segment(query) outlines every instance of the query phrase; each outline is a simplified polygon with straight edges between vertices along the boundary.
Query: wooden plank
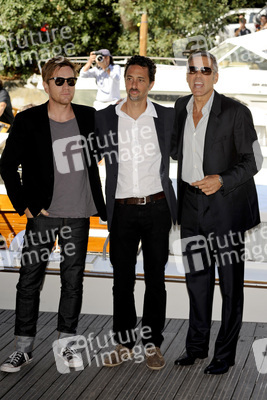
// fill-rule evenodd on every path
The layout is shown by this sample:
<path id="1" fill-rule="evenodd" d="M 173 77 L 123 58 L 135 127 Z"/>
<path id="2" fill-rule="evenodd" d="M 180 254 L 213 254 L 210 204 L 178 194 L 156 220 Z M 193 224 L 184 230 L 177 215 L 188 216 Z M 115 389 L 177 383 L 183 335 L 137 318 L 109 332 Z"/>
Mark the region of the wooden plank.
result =
<path id="1" fill-rule="evenodd" d="M 253 338 L 249 337 L 243 337 L 238 341 L 236 362 L 235 366 L 231 367 L 228 373 L 221 376 L 220 382 L 212 399 L 214 400 L 218 400 L 231 399 L 233 392 L 239 381 L 245 364 L 248 358 L 249 353 L 253 342 Z"/>
<path id="2" fill-rule="evenodd" d="M 184 350 L 184 335 L 188 329 L 183 325 L 179 334 L 175 333 L 169 333 L 165 336 L 167 340 L 164 340 L 162 348 L 162 352 L 166 361 L 166 365 L 161 371 L 153 371 L 151 375 L 139 392 L 136 398 L 137 400 L 146 399 L 172 399 L 180 386 L 184 381 L 188 373 L 189 368 L 180 369 L 176 366 L 174 366 L 174 361 Z M 168 347 L 164 348 L 166 344 Z"/>
<path id="3" fill-rule="evenodd" d="M 257 380 L 256 380 L 254 389 L 252 393 L 251 400 L 266 400 L 267 396 L 267 375 L 265 374 L 260 374 Z"/>
<path id="4" fill-rule="evenodd" d="M 85 392 L 88 399 L 87 395 L 88 393 L 86 389 L 90 383 L 90 396 L 94 393 L 94 389 L 92 385 L 94 379 L 102 369 L 102 364 L 98 362 L 100 359 L 99 354 L 102 350 L 102 348 L 98 346 L 103 346 L 107 339 L 108 331 L 110 321 L 106 318 L 101 320 L 99 315 L 99 321 L 94 321 L 94 325 L 89 326 L 84 333 L 88 333 L 88 330 L 93 331 L 95 338 L 89 346 L 89 352 L 90 360 L 86 359 L 85 355 L 83 355 L 84 365 L 84 370 L 79 372 L 71 372 L 71 374 L 66 374 L 58 378 L 61 381 L 58 389 L 58 382 L 54 381 L 53 386 L 45 392 L 41 398 L 43 400 L 50 400 L 52 395 L 57 397 L 55 398 L 61 398 L 65 400 L 75 398 L 81 395 Z M 105 383 L 109 378 L 105 375 Z M 105 319 L 106 323 L 102 326 Z M 50 384 L 51 386 L 51 379 Z"/>
<path id="5" fill-rule="evenodd" d="M 43 363 L 43 358 L 47 355 L 52 356 L 51 345 L 56 336 L 54 327 L 49 325 L 45 325 L 40 329 L 39 334 L 35 339 L 35 343 L 34 358 L 32 363 L 25 367 L 18 373 L 1 373 L 1 379 L 3 376 L 0 387 L 0 398 L 6 400 L 19 399 L 25 392 L 27 386 L 27 382 L 32 380 L 32 376 L 38 371 L 38 364 L 40 363 L 42 369 L 46 369 L 46 365 L 47 364 Z M 3 362 L 14 350 L 14 346 L 12 342 L 5 348 L 5 356 L 3 360 L 3 351 L 0 352 L 1 362 Z"/>
<path id="6" fill-rule="evenodd" d="M 239 380 L 233 393 L 233 398 L 245 400 L 248 400 L 252 398 L 254 389 L 255 389 L 255 382 L 257 382 L 258 376 L 259 375 L 256 367 L 254 355 L 252 350 L 251 348 L 249 355 L 243 368 L 241 372 Z"/>
<path id="7" fill-rule="evenodd" d="M 236 365 L 230 369 L 227 374 L 219 376 L 204 375 L 203 371 L 210 359 L 199 361 L 192 366 L 184 367 L 174 366 L 173 361 L 184 351 L 185 337 L 187 332 L 188 320 L 167 319 L 162 348 L 166 362 L 166 367 L 159 371 L 152 371 L 147 368 L 144 361 L 140 363 L 134 361 L 125 363 L 118 367 L 112 368 L 101 367 L 101 354 L 107 350 L 105 345 L 112 327 L 112 316 L 89 315 L 81 314 L 78 331 L 86 337 L 91 333 L 94 338 L 89 349 L 90 360 L 83 353 L 84 366 L 83 370 L 62 374 L 57 371 L 51 344 L 57 337 L 56 327 L 57 321 L 57 313 L 48 313 L 42 312 L 39 316 L 33 363 L 22 369 L 19 373 L 11 374 L 0 373 L 0 399 L 5 400 L 38 400 L 73 400 L 77 399 L 96 400 L 187 400 L 224 400 L 228 399 L 257 400 L 265 400 L 267 396 L 267 386 L 266 375 L 258 373 L 255 362 L 252 347 L 253 341 L 257 338 L 266 337 L 267 324 L 244 323 L 241 332 L 237 350 Z M 14 310 L 0 310 L 0 329 L 1 341 L 4 345 L 0 351 L 0 362 L 3 362 L 13 349 Z M 210 357 L 212 356 L 214 343 L 220 323 L 217 321 L 212 324 L 212 331 Z"/>
<path id="8" fill-rule="evenodd" d="M 13 310 L 2 310 L 0 316 L 0 323 L 9 323 L 14 324 L 15 316 L 15 311 Z"/>
<path id="9" fill-rule="evenodd" d="M 244 336 L 247 337 L 254 337 L 257 325 L 257 323 L 253 322 L 245 322 L 247 323 L 243 323 L 240 332 L 240 337 Z"/>
<path id="10" fill-rule="evenodd" d="M 66 366 L 66 373 L 62 374 L 57 370 L 55 362 L 54 355 L 52 351 L 50 352 L 46 354 L 41 363 L 38 363 L 37 369 L 33 373 L 30 381 L 26 383 L 27 387 L 24 391 L 24 394 L 21 398 L 21 400 L 25 400 L 32 399 L 30 400 L 45 399 L 58 399 L 62 393 L 66 393 L 65 392 L 71 384 L 73 384 L 79 374 L 81 374 L 82 370 L 78 371 L 74 371 L 70 372 Z M 39 387 L 39 391 L 36 391 L 36 385 L 40 386 Z M 82 330 L 81 333 L 82 334 L 86 331 Z M 51 351 L 52 349 L 52 342 L 51 344 Z M 34 385 L 31 384 L 34 382 Z"/>
<path id="11" fill-rule="evenodd" d="M 257 323 L 256 326 L 255 333 L 255 337 L 263 338 L 264 337 L 266 338 L 267 337 L 266 324 L 267 323 Z"/>
<path id="12" fill-rule="evenodd" d="M 84 380 L 84 371 L 71 371 L 71 373 L 61 374 L 56 370 L 55 361 L 50 357 L 49 359 L 43 360 L 49 367 L 42 377 L 42 384 L 41 388 L 42 396 L 37 397 L 34 389 L 29 388 L 26 395 L 21 398 L 26 400 L 30 394 L 31 400 L 38 399 L 46 399 L 51 400 L 51 398 L 60 398 L 61 394 L 65 400 L 67 394 L 69 397 L 69 391 L 73 386 L 75 390 L 75 395 L 82 389 L 82 385 L 75 383 L 81 373 Z M 78 329 L 79 334 L 84 335 L 86 339 L 91 331 L 95 337 L 91 345 L 94 350 L 95 348 L 99 352 L 97 340 L 104 344 L 106 339 L 104 332 L 111 327 L 111 317 L 102 315 L 87 315 L 83 314 L 80 318 Z M 98 367 L 92 358 L 96 355 L 94 351 L 90 351 L 91 358 L 90 361 L 90 366 L 88 366 L 88 361 L 83 351 L 84 368 L 90 368 L 90 371 L 93 376 L 98 373 Z M 86 375 L 86 384 L 88 384 L 88 378 Z M 73 398 L 73 393 L 70 398 Z"/>
<path id="13" fill-rule="evenodd" d="M 172 332 L 164 333 L 165 338 L 161 348 L 163 354 L 167 365 L 161 371 L 153 371 L 147 368 L 144 362 L 138 366 L 138 370 L 124 387 L 117 399 L 129 399 L 133 398 L 138 399 L 148 399 L 159 398 L 168 399 L 177 391 L 177 367 L 174 366 L 174 361 L 184 349 L 184 341 L 187 330 L 187 324 L 181 322 L 179 331 L 177 330 L 174 323 L 175 330 Z M 184 376 L 180 378 L 179 382 L 182 382 L 188 372 L 184 368 L 183 373 Z"/>

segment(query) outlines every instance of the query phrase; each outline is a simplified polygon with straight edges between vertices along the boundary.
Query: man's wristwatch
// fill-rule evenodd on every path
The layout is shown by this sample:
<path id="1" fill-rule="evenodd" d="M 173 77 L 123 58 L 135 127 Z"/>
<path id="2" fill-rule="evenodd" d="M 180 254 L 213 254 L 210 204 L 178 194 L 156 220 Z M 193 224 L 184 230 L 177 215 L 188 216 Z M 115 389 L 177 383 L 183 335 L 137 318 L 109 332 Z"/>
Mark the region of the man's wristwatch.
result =
<path id="1" fill-rule="evenodd" d="M 219 181 L 223 187 L 223 179 L 219 174 Z"/>

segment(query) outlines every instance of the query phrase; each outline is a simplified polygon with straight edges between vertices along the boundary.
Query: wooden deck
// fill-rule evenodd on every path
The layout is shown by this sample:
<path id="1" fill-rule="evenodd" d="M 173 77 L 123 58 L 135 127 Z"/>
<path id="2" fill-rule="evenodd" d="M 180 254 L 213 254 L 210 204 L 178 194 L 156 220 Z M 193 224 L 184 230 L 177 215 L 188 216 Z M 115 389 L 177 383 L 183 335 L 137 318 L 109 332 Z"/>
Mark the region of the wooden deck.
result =
<path id="1" fill-rule="evenodd" d="M 162 348 L 166 361 L 166 367 L 160 371 L 151 371 L 145 366 L 145 362 L 140 362 L 138 357 L 115 368 L 105 368 L 100 365 L 101 353 L 108 351 L 107 347 L 103 348 L 106 338 L 112 327 L 112 317 L 100 315 L 81 315 L 79 325 L 79 333 L 87 338 L 91 332 L 95 338 L 89 347 L 90 361 L 83 350 L 84 368 L 79 371 L 72 371 L 68 373 L 58 373 L 52 350 L 52 342 L 57 339 L 56 330 L 57 317 L 55 313 L 42 312 L 39 317 L 38 328 L 38 334 L 36 339 L 33 363 L 25 367 L 19 373 L 9 374 L 0 372 L 0 399 L 7 400 L 17 400 L 21 399 L 34 400 L 40 399 L 55 400 L 73 400 L 77 399 L 96 400 L 136 400 L 184 400 L 188 399 L 199 400 L 221 400 L 240 399 L 265 400 L 267 396 L 267 374 L 258 373 L 255 362 L 252 346 L 254 340 L 267 337 L 267 324 L 259 323 L 244 323 L 242 329 L 237 352 L 236 365 L 230 369 L 227 374 L 220 376 L 208 376 L 203 374 L 204 367 L 208 364 L 208 360 L 202 360 L 190 367 L 177 367 L 172 363 L 184 349 L 184 344 L 188 320 L 172 319 L 167 320 L 164 334 L 165 338 Z M 0 362 L 4 361 L 13 350 L 14 311 L 6 310 L 0 310 Z M 212 326 L 211 345 L 210 355 L 212 354 L 214 339 L 220 323 L 214 322 Z"/>

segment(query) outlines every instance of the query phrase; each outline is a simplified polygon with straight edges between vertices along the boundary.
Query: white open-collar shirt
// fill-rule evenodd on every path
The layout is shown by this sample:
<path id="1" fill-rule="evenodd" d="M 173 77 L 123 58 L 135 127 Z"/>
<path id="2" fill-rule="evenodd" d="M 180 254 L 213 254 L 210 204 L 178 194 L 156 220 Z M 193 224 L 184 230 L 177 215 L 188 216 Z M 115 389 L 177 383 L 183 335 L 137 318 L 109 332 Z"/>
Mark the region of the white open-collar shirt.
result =
<path id="1" fill-rule="evenodd" d="M 135 120 L 121 110 L 122 106 L 128 99 L 125 99 L 116 106 L 116 112 L 119 118 L 118 125 L 118 175 L 116 193 L 116 198 L 143 197 L 163 191 L 160 176 L 161 153 L 160 150 L 154 120 L 157 115 L 155 108 L 151 101 L 147 98 L 147 109 Z"/>
<path id="2" fill-rule="evenodd" d="M 194 96 L 192 96 L 187 105 L 187 117 L 184 130 L 183 150 L 182 173 L 182 180 L 190 184 L 204 178 L 203 165 L 203 160 L 205 139 L 207 126 L 210 113 L 214 97 L 214 90 L 208 101 L 202 109 L 202 117 L 195 128 L 193 117 L 193 112 Z"/>

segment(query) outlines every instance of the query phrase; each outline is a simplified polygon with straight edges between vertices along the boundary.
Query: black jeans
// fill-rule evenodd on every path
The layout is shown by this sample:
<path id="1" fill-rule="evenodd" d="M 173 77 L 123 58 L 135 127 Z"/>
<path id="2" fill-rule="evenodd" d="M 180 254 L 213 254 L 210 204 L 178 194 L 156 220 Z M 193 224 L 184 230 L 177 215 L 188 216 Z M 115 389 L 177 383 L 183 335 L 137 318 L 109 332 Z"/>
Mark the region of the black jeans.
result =
<path id="1" fill-rule="evenodd" d="M 113 326 L 116 341 L 130 348 L 134 346 L 136 338 L 134 331 L 137 320 L 134 297 L 135 275 L 135 269 L 138 247 L 140 240 L 142 245 L 145 281 L 145 290 L 142 326 L 150 328 L 152 334 L 147 334 L 142 337 L 143 344 L 151 343 L 159 347 L 163 340 L 162 332 L 164 328 L 166 308 L 166 295 L 164 277 L 166 263 L 168 259 L 169 239 L 169 231 L 171 227 L 171 218 L 166 199 L 162 199 L 143 205 L 124 205 L 116 203 L 110 234 L 110 257 L 114 272 L 114 282 L 113 291 L 114 307 Z"/>
<path id="2" fill-rule="evenodd" d="M 89 227 L 89 218 L 49 218 L 41 215 L 35 218 L 28 219 L 24 241 L 21 264 L 19 281 L 17 285 L 15 335 L 21 336 L 34 337 L 36 334 L 36 326 L 38 317 L 39 307 L 40 292 L 44 278 L 46 265 L 57 235 L 58 235 L 61 249 L 60 271 L 61 277 L 61 291 L 58 318 L 58 331 L 68 333 L 75 334 L 82 302 L 83 280 L 83 276 L 87 247 Z"/>

